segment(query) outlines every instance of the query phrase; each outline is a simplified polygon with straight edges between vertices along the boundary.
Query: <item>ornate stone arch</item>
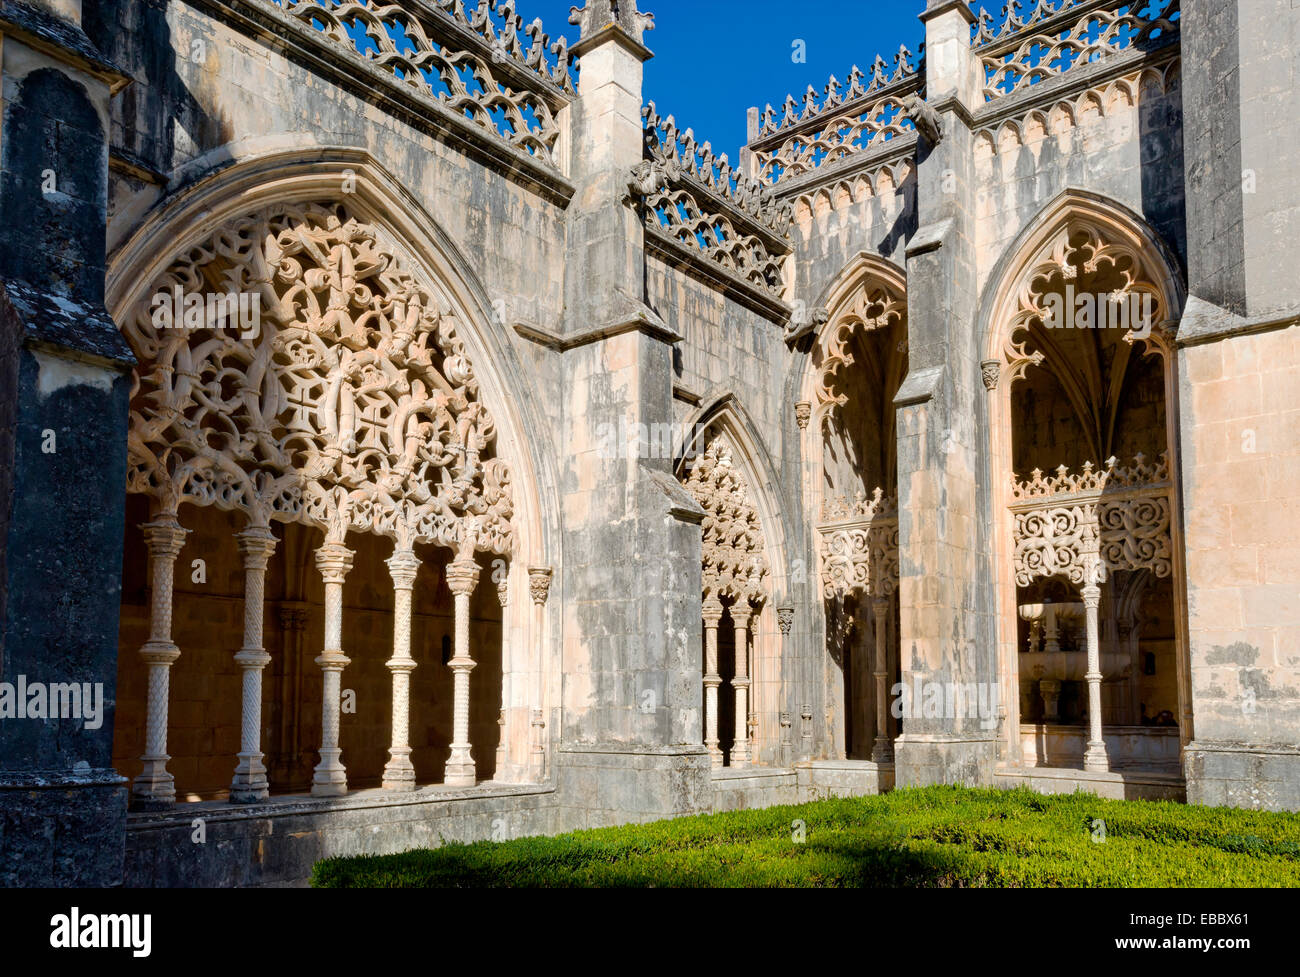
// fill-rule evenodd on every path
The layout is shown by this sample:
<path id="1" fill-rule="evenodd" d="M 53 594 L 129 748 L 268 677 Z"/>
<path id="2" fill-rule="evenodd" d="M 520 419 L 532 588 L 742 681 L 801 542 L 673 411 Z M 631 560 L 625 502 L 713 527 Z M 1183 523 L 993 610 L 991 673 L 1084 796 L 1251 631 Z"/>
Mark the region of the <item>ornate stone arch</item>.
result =
<path id="1" fill-rule="evenodd" d="M 222 391 L 189 426 L 192 448 L 225 423 L 223 450 L 190 450 L 200 461 L 176 459 L 196 471 L 207 501 L 252 512 L 251 499 L 277 518 L 309 521 L 340 537 L 339 511 L 348 509 L 353 528 L 450 545 L 464 566 L 475 550 L 508 558 L 508 577 L 495 582 L 502 602 L 503 671 L 516 675 L 502 703 L 511 743 L 522 746 L 498 779 L 538 779 L 537 746 L 528 744 L 559 702 L 553 691 L 559 617 L 539 612 L 560 550 L 555 471 L 548 429 L 536 406 L 541 401 L 505 334 L 493 325 L 487 293 L 463 255 L 412 194 L 361 149 L 343 147 L 274 149 L 202 175 L 187 171 L 195 182 L 159 201 L 110 256 L 106 305 L 120 324 L 141 337 L 139 312 L 161 281 L 211 291 L 261 291 L 282 318 L 301 320 L 274 341 L 245 345 L 214 335 L 203 356 L 234 357 L 200 380 L 188 362 L 142 393 L 174 387 L 176 377 L 192 388 Z M 269 438 L 259 418 L 291 416 L 295 389 L 319 416 L 334 415 L 325 428 Z M 161 350 L 193 360 L 192 344 L 157 344 L 154 336 L 141 347 L 151 356 Z M 305 472 L 324 484 L 316 490 L 293 487 Z M 242 404 L 243 420 L 220 420 L 232 403 Z M 301 383 L 277 384 L 272 375 L 296 374 Z M 137 488 L 147 488 L 146 465 L 137 467 Z M 175 405 L 154 412 L 153 424 L 162 423 Z M 147 457 L 137 450 L 149 439 L 133 438 L 133 456 Z M 329 362 L 323 375 L 313 375 L 314 364 Z M 311 309 L 303 317 L 285 309 Z M 217 277 L 201 281 L 207 267 Z"/>
<path id="2" fill-rule="evenodd" d="M 906 278 L 902 268 L 885 258 L 864 252 L 855 256 L 821 294 L 800 387 L 805 497 L 810 504 L 819 580 L 826 616 L 826 652 L 821 679 L 827 718 L 839 756 L 846 756 L 850 725 L 863 742 L 873 737 L 872 760 L 885 763 L 892 759 L 890 724 L 884 710 L 888 674 L 896 667 L 896 593 L 898 574 L 898 535 L 894 398 L 907 372 Z M 869 397 L 877 419 L 872 461 L 851 451 L 853 434 L 847 424 L 850 378 L 856 384 L 858 397 Z M 849 650 L 859 672 L 851 676 L 854 688 L 851 700 L 843 685 L 850 679 Z M 866 706 L 874 701 L 874 717 L 866 715 Z"/>
<path id="3" fill-rule="evenodd" d="M 1011 756 L 1019 756 L 1016 627 L 1016 579 L 1040 578 L 1068 565 L 1075 585 L 1093 593 L 1110 566 L 1174 575 L 1176 655 L 1183 741 L 1191 739 L 1191 722 L 1178 477 L 1177 384 L 1173 340 L 1186 296 L 1179 265 L 1171 250 L 1145 220 L 1122 205 L 1091 192 L 1069 188 L 1046 206 L 1020 233 L 1000 258 L 982 292 L 980 322 L 984 337 L 983 381 L 990 394 L 991 517 L 997 550 L 999 650 L 1008 682 L 1004 700 L 1012 706 L 1007 741 Z M 1086 440 L 1087 463 L 1074 472 L 1012 471 L 1012 388 L 1038 367 L 1050 372 Z M 1159 357 L 1163 389 L 1164 455 L 1118 460 L 1110 456 L 1123 392 L 1131 367 L 1150 357 Z M 1151 316 L 1115 343 L 1095 329 L 1075 338 L 1050 328 L 1048 295 L 1070 292 L 1077 283 L 1082 292 L 1150 299 Z M 1018 562 L 1017 553 L 1041 554 L 1052 553 L 1040 567 Z M 1051 540 L 1022 538 L 1034 526 L 1060 536 Z M 1127 546 L 1120 537 L 1132 531 L 1143 545 Z M 1096 750 L 1088 763 L 1104 764 L 1104 751 Z M 1059 520 L 1046 518 L 1055 504 L 1064 514 Z M 1108 363 L 1097 353 L 1104 345 Z M 1097 598 L 1084 592 L 1085 604 Z"/>

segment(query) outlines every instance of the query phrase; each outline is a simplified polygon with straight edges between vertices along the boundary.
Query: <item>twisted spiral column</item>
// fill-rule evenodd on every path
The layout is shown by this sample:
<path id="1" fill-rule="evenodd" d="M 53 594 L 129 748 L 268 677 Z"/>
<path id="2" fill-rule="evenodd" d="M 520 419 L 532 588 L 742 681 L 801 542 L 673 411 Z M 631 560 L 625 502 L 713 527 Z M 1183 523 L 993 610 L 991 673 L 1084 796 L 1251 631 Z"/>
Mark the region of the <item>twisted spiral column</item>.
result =
<path id="1" fill-rule="evenodd" d="M 479 568 L 472 560 L 452 562 L 447 569 L 446 575 L 449 588 L 454 596 L 455 626 L 454 654 L 448 665 L 453 670 L 453 737 L 450 747 L 450 755 L 445 768 L 444 783 L 449 786 L 472 786 L 476 783 L 475 765 L 472 757 L 469 736 L 469 676 L 476 664 L 469 653 L 469 631 L 470 597 L 479 577 Z"/>
<path id="2" fill-rule="evenodd" d="M 340 796 L 347 792 L 346 771 L 340 760 L 341 750 L 339 746 L 341 672 L 350 662 L 341 649 L 343 583 L 353 564 L 354 552 L 343 544 L 326 542 L 316 552 L 316 565 L 325 583 L 325 647 L 315 661 L 321 667 L 323 674 L 322 735 L 319 761 L 314 772 L 311 793 L 317 796 Z"/>
<path id="3" fill-rule="evenodd" d="M 735 734 L 730 766 L 734 767 L 748 767 L 750 760 L 750 746 L 748 736 L 748 695 L 750 684 L 748 673 L 748 654 L 747 643 L 751 613 L 748 607 L 739 600 L 731 607 L 735 637 L 735 675 L 733 679 L 733 687 L 735 691 Z"/>
<path id="4" fill-rule="evenodd" d="M 415 789 L 415 771 L 410 759 L 409 726 L 411 674 L 417 664 L 410 654 L 412 607 L 412 593 L 420 562 L 411 548 L 399 549 L 386 561 L 394 587 L 394 633 L 392 654 L 386 665 L 392 674 L 392 722 L 389 758 L 383 770 L 382 787 L 387 790 L 410 791 Z"/>
<path id="5" fill-rule="evenodd" d="M 531 749 L 529 776 L 530 782 L 539 783 L 544 782 L 546 751 L 544 714 L 543 710 L 544 694 L 545 637 L 544 630 L 544 608 L 548 598 L 553 572 L 551 567 L 529 566 L 529 587 L 534 607 L 534 632 L 537 636 L 536 669 L 536 683 L 534 691 L 534 706 L 531 719 Z"/>
<path id="6" fill-rule="evenodd" d="M 264 647 L 265 577 L 269 561 L 276 547 L 276 539 L 268 527 L 251 527 L 236 535 L 245 573 L 244 628 L 243 648 L 233 657 L 242 672 L 241 747 L 231 786 L 230 802 L 247 803 L 262 800 L 268 796 L 269 788 L 260 741 L 263 669 L 272 660 Z"/>
<path id="7" fill-rule="evenodd" d="M 172 624 L 175 562 L 188 532 L 180 526 L 175 513 L 163 513 L 141 527 L 150 554 L 152 570 L 152 595 L 149 638 L 139 651 L 148 668 L 148 682 L 145 751 L 141 758 L 144 769 L 133 781 L 131 806 L 138 810 L 165 810 L 175 803 L 175 780 L 165 767 L 170 757 L 166 752 L 167 742 L 170 667 L 180 656 L 179 648 L 172 640 Z"/>
<path id="8" fill-rule="evenodd" d="M 722 677 L 718 674 L 717 651 L 718 629 L 723 609 L 716 597 L 711 597 L 702 604 L 702 613 L 705 630 L 705 673 L 702 678 L 705 694 L 705 736 L 704 743 L 714 768 L 723 766 L 723 755 L 719 745 L 718 728 L 718 691 Z"/>
<path id="9" fill-rule="evenodd" d="M 876 734 L 871 756 L 872 761 L 878 763 L 892 763 L 894 758 L 892 742 L 888 735 L 886 689 L 887 675 L 887 623 L 892 604 L 888 598 L 876 598 L 873 602 L 875 632 L 874 673 L 876 688 Z"/>

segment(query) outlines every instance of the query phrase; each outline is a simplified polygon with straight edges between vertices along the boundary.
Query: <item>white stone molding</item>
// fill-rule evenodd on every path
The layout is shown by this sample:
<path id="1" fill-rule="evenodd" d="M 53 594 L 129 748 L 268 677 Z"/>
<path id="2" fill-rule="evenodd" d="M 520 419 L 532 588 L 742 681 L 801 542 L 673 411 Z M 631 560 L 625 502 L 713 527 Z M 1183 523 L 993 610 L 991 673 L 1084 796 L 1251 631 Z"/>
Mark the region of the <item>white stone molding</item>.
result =
<path id="1" fill-rule="evenodd" d="M 242 672 L 241 747 L 229 797 L 232 802 L 251 802 L 266 799 L 269 790 L 260 737 L 261 732 L 263 671 L 272 658 L 264 649 L 265 578 L 269 561 L 276 547 L 276 539 L 267 526 L 252 526 L 236 535 L 245 573 L 244 618 L 244 639 L 242 649 L 234 656 Z"/>
<path id="2" fill-rule="evenodd" d="M 531 739 L 529 777 L 533 782 L 540 783 L 545 779 L 547 750 L 544 705 L 544 615 L 553 576 L 552 567 L 532 566 L 528 568 L 530 596 L 534 607 L 534 632 L 538 637 L 539 644 L 536 661 L 536 683 L 533 691 L 534 705 L 531 715 Z"/>
<path id="3" fill-rule="evenodd" d="M 415 771 L 410 759 L 409 728 L 411 674 L 418 664 L 410 655 L 412 608 L 412 593 L 420 562 L 412 549 L 400 548 L 386 561 L 394 587 L 393 650 L 387 664 L 392 676 L 392 714 L 389 759 L 384 767 L 381 785 L 385 790 L 408 791 L 415 789 Z"/>
<path id="4" fill-rule="evenodd" d="M 175 800 L 174 777 L 165 767 L 168 761 L 167 744 L 170 668 L 180 655 L 180 650 L 172 639 L 174 565 L 188 532 L 179 525 L 174 509 L 155 512 L 153 520 L 142 527 L 151 562 L 152 582 L 150 636 L 139 652 L 148 669 L 148 682 L 145 750 L 141 758 L 143 768 L 132 784 L 132 806 L 141 809 L 158 809 L 170 806 Z"/>

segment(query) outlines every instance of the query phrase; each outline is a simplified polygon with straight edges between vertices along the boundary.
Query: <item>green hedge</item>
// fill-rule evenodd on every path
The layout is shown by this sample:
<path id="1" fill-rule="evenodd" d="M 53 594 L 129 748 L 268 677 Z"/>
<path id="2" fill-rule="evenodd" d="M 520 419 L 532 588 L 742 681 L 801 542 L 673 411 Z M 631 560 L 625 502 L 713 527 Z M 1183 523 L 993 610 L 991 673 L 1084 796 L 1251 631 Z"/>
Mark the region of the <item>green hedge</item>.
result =
<path id="1" fill-rule="evenodd" d="M 315 887 L 642 886 L 1103 887 L 1300 886 L 1300 814 L 1247 811 L 1159 802 L 1101 800 L 1090 794 L 1046 796 L 1029 791 L 933 787 L 897 790 L 885 795 L 692 817 L 503 842 L 455 843 L 393 855 L 326 859 L 315 866 L 310 883 Z M 795 840 L 796 821 L 803 823 L 803 841 Z"/>

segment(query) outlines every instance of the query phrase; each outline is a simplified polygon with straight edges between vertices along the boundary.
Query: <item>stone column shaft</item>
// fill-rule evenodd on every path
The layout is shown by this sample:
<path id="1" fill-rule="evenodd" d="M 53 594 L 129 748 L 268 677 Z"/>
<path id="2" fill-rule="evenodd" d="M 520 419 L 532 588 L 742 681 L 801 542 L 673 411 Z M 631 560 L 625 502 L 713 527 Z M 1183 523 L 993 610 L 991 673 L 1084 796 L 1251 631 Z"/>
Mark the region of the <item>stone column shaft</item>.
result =
<path id="1" fill-rule="evenodd" d="M 747 643 L 750 614 L 747 609 L 737 612 L 740 605 L 738 601 L 731 609 L 735 631 L 735 676 L 732 681 L 735 692 L 735 734 L 731 757 L 731 767 L 747 767 L 750 762 L 750 746 L 748 736 L 748 697 L 750 682 L 748 671 L 748 652 Z"/>
<path id="2" fill-rule="evenodd" d="M 260 740 L 262 709 L 263 670 L 272 658 L 264 649 L 265 578 L 268 565 L 276 546 L 276 539 L 268 527 L 255 525 L 236 535 L 245 573 L 244 618 L 244 643 L 234 659 L 242 669 L 242 702 L 241 747 L 231 786 L 230 800 L 238 804 L 262 800 L 268 796 L 269 788 Z"/>
<path id="3" fill-rule="evenodd" d="M 410 654 L 412 603 L 412 592 L 420 561 L 410 548 L 399 548 L 387 561 L 394 588 L 394 633 L 392 654 L 387 664 L 392 676 L 392 723 L 389 759 L 384 768 L 382 786 L 387 790 L 406 791 L 415 790 L 415 771 L 410 759 L 409 726 L 411 674 L 417 664 Z"/>
<path id="4" fill-rule="evenodd" d="M 447 569 L 447 582 L 454 597 L 455 629 L 454 655 L 449 664 L 453 672 L 453 736 L 443 782 L 449 786 L 472 786 L 477 782 L 469 735 L 469 719 L 470 673 L 476 664 L 470 654 L 469 637 L 470 598 L 479 576 L 479 567 L 472 561 L 454 561 Z"/>
<path id="5" fill-rule="evenodd" d="M 1087 671 L 1085 678 L 1088 687 L 1089 705 L 1089 739 L 1084 758 L 1085 770 L 1104 771 L 1109 769 L 1107 752 L 1102 729 L 1102 708 L 1098 613 L 1100 590 L 1098 585 L 1091 583 L 1082 587 L 1082 595 L 1085 606 L 1087 645 Z"/>
<path id="6" fill-rule="evenodd" d="M 536 784 L 544 781 L 546 752 L 544 711 L 545 689 L 545 605 L 548 598 L 553 572 L 550 567 L 529 567 L 529 585 L 534 607 L 534 630 L 536 637 L 536 679 L 531 727 L 532 738 L 529 779 Z"/>
<path id="7" fill-rule="evenodd" d="M 314 660 L 323 672 L 322 738 L 320 760 L 315 769 L 311 791 L 315 796 L 339 796 L 347 792 L 346 771 L 340 760 L 341 752 L 339 747 L 341 672 L 351 661 L 344 655 L 341 644 L 343 597 L 343 582 L 352 567 L 354 552 L 342 544 L 327 542 L 316 551 L 316 565 L 325 582 L 325 639 L 323 653 Z"/>
<path id="8" fill-rule="evenodd" d="M 705 601 L 702 609 L 705 632 L 705 673 L 703 677 L 705 696 L 705 746 L 710 756 L 712 766 L 716 768 L 723 766 L 723 755 L 719 746 L 718 727 L 718 690 L 722 679 L 718 672 L 717 646 L 718 629 L 723 609 L 715 597 Z"/>
<path id="9" fill-rule="evenodd" d="M 873 763 L 893 763 L 893 748 L 888 729 L 887 694 L 887 664 L 888 660 L 887 631 L 888 617 L 892 606 L 889 598 L 876 598 L 873 602 L 875 631 L 874 668 L 876 708 L 876 733 L 871 756 Z"/>
<path id="10" fill-rule="evenodd" d="M 167 770 L 167 743 L 170 667 L 180 656 L 179 649 L 172 639 L 172 624 L 175 562 L 188 531 L 181 528 L 174 513 L 163 513 L 141 528 L 150 554 L 152 573 L 152 595 L 149 639 L 139 651 L 148 668 L 148 686 L 145 751 L 142 757 L 143 769 L 133 782 L 131 807 L 141 810 L 156 810 L 168 808 L 175 802 L 174 777 Z"/>

